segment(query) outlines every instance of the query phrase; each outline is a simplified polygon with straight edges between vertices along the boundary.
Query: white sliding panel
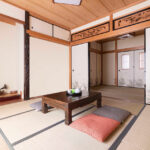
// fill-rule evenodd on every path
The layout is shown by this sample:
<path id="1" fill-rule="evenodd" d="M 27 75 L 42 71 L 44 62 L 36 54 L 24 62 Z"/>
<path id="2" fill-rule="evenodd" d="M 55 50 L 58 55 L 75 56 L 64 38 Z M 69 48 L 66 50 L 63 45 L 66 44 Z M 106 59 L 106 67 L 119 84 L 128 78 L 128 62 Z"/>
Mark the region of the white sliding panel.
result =
<path id="1" fill-rule="evenodd" d="M 86 44 L 83 44 L 75 46 L 72 47 L 72 88 L 81 88 L 83 90 L 88 90 L 89 88 L 89 56 L 88 43 L 84 43 Z"/>
<path id="2" fill-rule="evenodd" d="M 146 40 L 145 38 L 146 42 L 146 46 L 145 44 L 146 48 L 146 103 L 149 104 L 150 104 L 150 28 L 147 28 L 145 31 L 146 36 L 145 34 Z"/>
<path id="3" fill-rule="evenodd" d="M 34 17 L 30 17 L 30 30 L 31 30 L 42 33 L 42 34 L 46 34 L 47 35 L 52 36 L 52 25 L 46 22 L 41 20 Z"/>
<path id="4" fill-rule="evenodd" d="M 70 41 L 70 37 L 71 37 L 70 31 L 64 29 L 54 25 L 54 37 L 58 38 L 63 40 Z"/>
<path id="5" fill-rule="evenodd" d="M 139 88 L 144 88 L 145 80 L 145 71 L 144 73 L 145 66 L 144 61 L 145 63 L 144 56 L 144 50 L 138 50 L 134 52 L 134 85 L 132 86 Z"/>
<path id="6" fill-rule="evenodd" d="M 31 97 L 33 97 L 48 94 L 67 90 L 69 87 L 69 46 L 66 46 L 43 40 L 30 37 L 30 93 Z"/>
<path id="7" fill-rule="evenodd" d="M 133 54 L 134 52 L 132 51 L 130 52 L 122 52 L 118 54 L 118 85 L 121 86 L 133 87 L 134 83 L 133 82 L 133 76 L 134 72 L 133 67 L 134 60 L 132 59 L 134 59 Z"/>
<path id="8" fill-rule="evenodd" d="M 9 4 L 2 1 L 0 1 L 0 13 L 1 13 L 8 16 L 15 18 L 20 20 L 25 21 L 25 11 L 24 10 Z"/>

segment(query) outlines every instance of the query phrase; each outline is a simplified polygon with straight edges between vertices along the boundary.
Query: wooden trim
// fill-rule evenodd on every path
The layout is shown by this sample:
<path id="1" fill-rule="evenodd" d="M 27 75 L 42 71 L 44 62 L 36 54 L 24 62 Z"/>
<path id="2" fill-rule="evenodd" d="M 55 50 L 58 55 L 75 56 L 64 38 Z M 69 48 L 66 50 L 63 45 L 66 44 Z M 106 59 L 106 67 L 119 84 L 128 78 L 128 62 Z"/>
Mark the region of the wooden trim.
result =
<path id="1" fill-rule="evenodd" d="M 30 36 L 44 40 L 50 41 L 53 42 L 60 44 L 69 46 L 70 44 L 70 42 L 60 39 L 46 35 L 41 33 L 29 30 L 26 30 L 26 34 L 27 32 Z"/>
<path id="2" fill-rule="evenodd" d="M 139 11 L 141 11 L 150 7 L 150 5 L 145 7 L 144 7 L 133 11 L 119 16 L 113 19 L 115 20 L 123 17 L 128 16 L 135 13 Z"/>
<path id="3" fill-rule="evenodd" d="M 26 30 L 30 29 L 29 28 L 30 22 L 29 16 L 30 16 L 29 12 L 25 12 L 25 24 L 24 29 L 25 35 L 24 33 L 25 38 L 23 39 L 25 39 L 24 46 L 24 98 L 25 100 L 29 100 L 30 96 L 30 43 L 29 36 L 26 32 Z"/>
<path id="4" fill-rule="evenodd" d="M 93 53 L 101 54 L 101 51 L 96 49 L 90 48 L 90 52 L 95 52 Z"/>
<path id="5" fill-rule="evenodd" d="M 146 21 L 148 22 L 145 22 L 131 26 L 117 30 L 109 32 L 99 35 L 98 35 L 91 37 L 81 40 L 72 42 L 71 43 L 72 47 L 74 45 L 82 44 L 83 43 L 95 41 L 99 40 L 103 40 L 105 39 L 114 37 L 129 33 L 134 32 L 150 27 L 150 21 Z"/>
<path id="6" fill-rule="evenodd" d="M 69 46 L 69 87 L 71 90 L 72 86 L 72 48 L 73 47 Z"/>
<path id="7" fill-rule="evenodd" d="M 129 48 L 121 49 L 116 49 L 116 47 L 117 43 L 115 42 L 115 50 L 108 51 L 104 51 L 103 54 L 112 53 L 117 53 L 121 52 L 134 51 L 144 49 L 144 46 L 133 47 Z M 116 41 L 118 40 L 114 40 Z"/>
<path id="8" fill-rule="evenodd" d="M 103 54 L 111 53 L 115 53 L 115 50 L 110 50 L 112 51 L 103 51 Z"/>
<path id="9" fill-rule="evenodd" d="M 140 50 L 144 49 L 144 46 L 139 46 L 137 47 L 128 48 L 122 49 L 117 49 L 116 51 L 117 53 L 122 52 L 133 51 Z"/>
<path id="10" fill-rule="evenodd" d="M 93 28 L 101 24 L 104 24 L 109 22 L 109 20 L 102 22 L 92 26 L 88 27 L 85 28 L 75 32 L 71 33 L 71 35 L 81 32 L 87 30 L 91 28 Z M 76 28 L 82 27 L 82 25 L 78 27 Z M 89 21 L 89 23 L 90 23 L 90 22 Z M 72 28 L 72 30 L 73 30 L 73 29 Z"/>
<path id="11" fill-rule="evenodd" d="M 117 47 L 118 43 L 117 45 L 117 40 L 115 40 L 115 85 L 118 86 L 118 58 Z"/>
<path id="12" fill-rule="evenodd" d="M 110 17 L 110 31 L 113 31 L 113 14 L 111 14 Z"/>
<path id="13" fill-rule="evenodd" d="M 15 21 L 11 19 L 7 19 L 6 17 L 1 16 L 1 13 L 0 16 L 0 21 L 6 23 L 10 24 L 11 25 L 16 25 L 16 22 Z"/>
<path id="14" fill-rule="evenodd" d="M 25 24 L 25 22 L 21 20 L 15 18 L 2 14 L 0 14 L 0 17 L 5 18 L 7 20 L 9 20 L 13 22 L 21 24 Z"/>
<path id="15" fill-rule="evenodd" d="M 132 26 L 138 24 L 142 24 L 140 23 L 150 21 L 150 7 L 146 8 L 148 9 L 143 9 L 139 11 L 137 11 L 134 13 L 132 13 L 128 15 L 122 16 L 124 17 L 119 17 L 118 19 L 114 19 L 113 23 L 114 27 L 114 30 L 117 30 L 122 28 L 126 28 L 130 26 Z"/>
<path id="16" fill-rule="evenodd" d="M 103 85 L 103 55 L 101 55 L 101 85 Z M 103 43 L 101 43 L 101 53 L 103 53 Z"/>
<path id="17" fill-rule="evenodd" d="M 109 22 L 105 22 L 107 23 L 100 24 L 91 28 L 86 29 L 88 30 L 83 30 L 77 33 L 73 33 L 71 36 L 71 41 L 79 41 L 83 39 L 84 39 L 98 35 L 99 35 L 109 32 L 110 31 L 109 27 L 110 29 Z"/>

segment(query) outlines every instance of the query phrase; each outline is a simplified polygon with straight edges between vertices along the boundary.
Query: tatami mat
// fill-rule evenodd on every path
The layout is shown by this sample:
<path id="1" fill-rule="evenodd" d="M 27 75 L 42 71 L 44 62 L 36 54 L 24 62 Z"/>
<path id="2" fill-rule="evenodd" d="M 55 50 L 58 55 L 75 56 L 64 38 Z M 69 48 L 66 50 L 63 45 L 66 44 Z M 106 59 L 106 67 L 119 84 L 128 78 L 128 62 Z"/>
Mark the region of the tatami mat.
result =
<path id="1" fill-rule="evenodd" d="M 0 128 L 0 150 L 14 150 L 10 143 L 9 142 L 7 138 L 4 134 L 2 130 Z"/>
<path id="2" fill-rule="evenodd" d="M 36 99 L 32 100 L 26 101 L 14 103 L 6 105 L 0 106 L 0 120 L 3 118 L 14 115 L 20 113 L 28 111 L 32 109 L 30 106 L 30 104 L 41 100 L 42 99 Z"/>
<path id="3" fill-rule="evenodd" d="M 108 97 L 115 98 L 115 99 L 120 101 L 125 102 L 137 103 L 144 104 L 144 87 L 143 89 L 141 88 L 134 88 L 124 87 L 108 86 L 98 86 L 96 87 L 92 87 L 91 89 L 98 92 L 101 92 L 103 96 Z"/>
<path id="4" fill-rule="evenodd" d="M 121 108 L 127 110 L 133 114 L 134 115 L 138 115 L 138 114 L 142 108 L 143 108 L 144 104 L 142 104 L 127 102 L 117 101 L 113 99 L 109 98 L 107 98 L 103 97 L 102 99 L 102 103 L 103 105 L 107 105 L 116 107 Z"/>
<path id="5" fill-rule="evenodd" d="M 21 150 L 30 149 L 32 145 L 32 149 L 35 150 L 48 150 L 48 148 L 50 149 L 57 150 L 61 149 L 62 150 L 107 150 L 112 144 L 120 134 L 132 118 L 132 115 L 123 125 L 118 128 L 111 137 L 106 142 L 102 143 L 98 141 L 90 136 L 77 130 L 65 125 L 66 124 L 62 123 L 53 128 L 34 137 L 29 140 L 23 142 L 15 146 L 14 145 L 15 150 Z M 92 112 L 93 111 L 92 109 L 76 117 L 75 116 L 74 120 L 80 117 Z"/>
<path id="6" fill-rule="evenodd" d="M 55 108 L 51 110 L 52 111 L 46 114 L 44 114 L 41 112 L 33 111 L 20 115 L 13 117 L 7 119 L 1 120 L 0 126 L 1 128 L 9 139 L 11 143 L 13 143 L 21 139 L 38 131 L 51 125 L 64 119 L 65 118 L 64 111 L 59 109 L 55 109 Z M 80 108 L 73 111 L 73 114 L 78 113 L 78 112 L 84 110 L 82 109 L 86 109 L 91 106 L 93 105 L 88 105 L 83 108 Z M 95 108 L 96 110 L 96 107 Z"/>
<path id="7" fill-rule="evenodd" d="M 117 150 L 149 150 L 150 148 L 150 118 L 149 120 L 150 114 L 150 106 L 147 105 L 144 109 L 143 111 L 131 129 L 125 137 L 119 146 Z"/>
<path id="8" fill-rule="evenodd" d="M 11 104 L 5 106 L 1 106 L 0 109 L 1 118 L 5 118 L 0 120 L 0 126 L 10 142 L 10 143 L 14 145 L 15 150 L 31 150 L 29 149 L 36 150 L 48 150 L 48 148 L 56 150 L 58 149 L 67 150 L 85 150 L 83 149 L 90 150 L 100 150 L 98 149 L 104 150 L 108 149 L 112 144 L 118 137 L 122 131 L 130 121 L 132 117 L 129 118 L 105 143 L 98 142 L 98 141 L 91 137 L 64 124 L 64 111 L 59 109 L 51 109 L 49 113 L 45 114 L 41 112 L 33 111 L 29 104 L 41 100 L 39 99 L 34 100 L 22 102 Z M 117 101 L 113 101 L 110 99 L 103 99 L 102 101 L 103 105 L 108 105 L 117 107 L 125 109 L 131 111 L 135 116 L 139 112 L 143 105 L 139 106 L 129 103 L 125 103 L 121 104 L 121 103 Z M 91 104 L 84 107 L 81 107 L 73 111 L 73 115 L 83 111 L 84 110 L 88 110 L 79 114 L 72 119 L 74 120 L 92 112 L 97 108 Z"/>

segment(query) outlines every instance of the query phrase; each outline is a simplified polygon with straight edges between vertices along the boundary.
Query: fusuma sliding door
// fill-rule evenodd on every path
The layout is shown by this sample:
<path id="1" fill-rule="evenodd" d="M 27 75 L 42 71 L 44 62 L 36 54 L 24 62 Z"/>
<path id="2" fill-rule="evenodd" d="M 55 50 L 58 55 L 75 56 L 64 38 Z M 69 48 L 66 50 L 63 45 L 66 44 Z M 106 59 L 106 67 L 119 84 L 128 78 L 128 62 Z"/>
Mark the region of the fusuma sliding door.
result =
<path id="1" fill-rule="evenodd" d="M 89 88 L 89 48 L 88 43 L 83 43 L 85 44 L 77 45 L 72 47 L 72 88 L 81 88 L 83 90 L 88 90 Z"/>

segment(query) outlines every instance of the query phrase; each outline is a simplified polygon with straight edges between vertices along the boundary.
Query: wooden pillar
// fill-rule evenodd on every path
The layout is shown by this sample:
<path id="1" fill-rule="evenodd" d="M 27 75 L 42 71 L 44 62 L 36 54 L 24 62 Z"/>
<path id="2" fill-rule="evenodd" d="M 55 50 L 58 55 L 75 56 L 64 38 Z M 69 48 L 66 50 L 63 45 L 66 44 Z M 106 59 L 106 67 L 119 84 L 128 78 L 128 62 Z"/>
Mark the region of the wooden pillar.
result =
<path id="1" fill-rule="evenodd" d="M 118 86 L 118 55 L 117 48 L 118 50 L 117 45 L 117 40 L 115 40 L 115 85 Z"/>
<path id="2" fill-rule="evenodd" d="M 69 87 L 71 90 L 72 86 L 72 46 L 69 46 Z"/>
<path id="3" fill-rule="evenodd" d="M 110 31 L 113 31 L 113 14 L 111 14 L 110 17 Z"/>
<path id="4" fill-rule="evenodd" d="M 101 41 L 101 85 L 103 85 L 103 43 Z"/>
<path id="5" fill-rule="evenodd" d="M 29 30 L 29 16 L 30 16 L 28 12 L 26 10 L 25 15 L 25 19 L 24 34 L 25 38 L 24 45 L 24 100 L 29 100 L 30 96 L 30 79 L 29 81 L 30 77 L 30 63 L 29 65 L 30 59 L 30 49 L 29 36 L 26 32 L 26 30 Z"/>

